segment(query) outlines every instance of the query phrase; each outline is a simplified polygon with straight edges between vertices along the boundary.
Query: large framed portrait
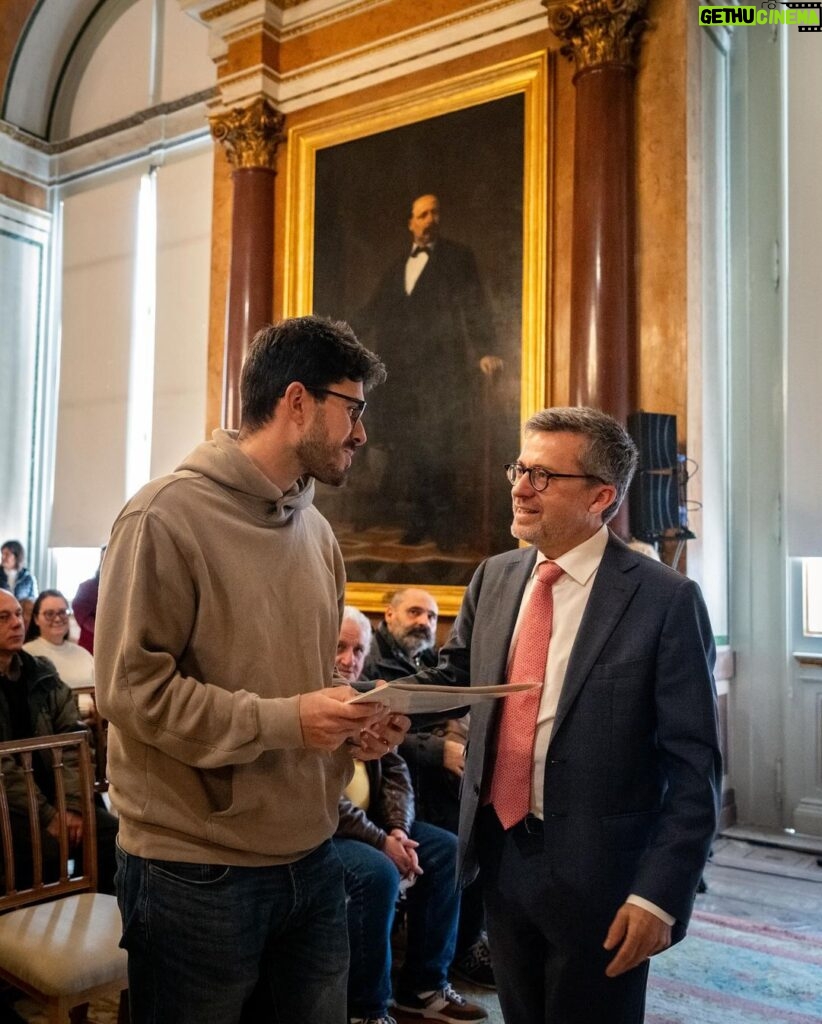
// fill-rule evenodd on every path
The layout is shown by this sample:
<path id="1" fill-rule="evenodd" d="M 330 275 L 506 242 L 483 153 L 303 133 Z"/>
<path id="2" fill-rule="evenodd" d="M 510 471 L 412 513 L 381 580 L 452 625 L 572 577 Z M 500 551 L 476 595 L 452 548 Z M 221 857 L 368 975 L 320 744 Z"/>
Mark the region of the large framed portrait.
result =
<path id="1" fill-rule="evenodd" d="M 482 558 L 512 547 L 510 490 L 502 466 L 516 457 L 522 420 L 545 404 L 548 186 L 547 55 L 539 53 L 289 130 L 284 305 L 285 315 L 318 314 L 348 321 L 365 344 L 381 356 L 389 379 L 369 394 L 364 420 L 369 442 L 355 456 L 349 479 L 341 489 L 318 485 L 316 504 L 333 525 L 347 565 L 349 601 L 366 611 L 381 611 L 388 593 L 405 585 L 423 586 L 437 597 L 442 615 L 455 614 L 465 585 Z"/>

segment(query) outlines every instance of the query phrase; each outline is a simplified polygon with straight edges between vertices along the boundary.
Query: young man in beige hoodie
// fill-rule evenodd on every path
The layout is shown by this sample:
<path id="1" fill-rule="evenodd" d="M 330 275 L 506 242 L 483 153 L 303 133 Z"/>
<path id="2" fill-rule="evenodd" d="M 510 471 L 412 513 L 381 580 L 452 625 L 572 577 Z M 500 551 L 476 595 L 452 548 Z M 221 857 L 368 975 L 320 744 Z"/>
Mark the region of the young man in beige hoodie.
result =
<path id="1" fill-rule="evenodd" d="M 117 885 L 123 918 L 133 1024 L 235 1024 L 258 983 L 271 992 L 278 1021 L 343 1024 L 346 1010 L 347 940 L 342 870 L 332 846 L 339 797 L 352 772 L 351 755 L 377 757 L 401 739 L 409 720 L 379 715 L 374 704 L 345 704 L 354 691 L 331 683 L 345 587 L 343 560 L 329 525 L 313 505 L 314 479 L 339 486 L 366 437 L 361 418 L 366 390 L 384 379 L 385 369 L 344 324 L 303 316 L 259 331 L 249 351 L 241 381 L 242 421 L 239 433 L 218 430 L 170 475 L 147 484 L 127 505 L 114 525 L 103 568 L 95 640 L 96 675 L 100 713 L 109 720 L 110 795 L 120 818 Z"/>

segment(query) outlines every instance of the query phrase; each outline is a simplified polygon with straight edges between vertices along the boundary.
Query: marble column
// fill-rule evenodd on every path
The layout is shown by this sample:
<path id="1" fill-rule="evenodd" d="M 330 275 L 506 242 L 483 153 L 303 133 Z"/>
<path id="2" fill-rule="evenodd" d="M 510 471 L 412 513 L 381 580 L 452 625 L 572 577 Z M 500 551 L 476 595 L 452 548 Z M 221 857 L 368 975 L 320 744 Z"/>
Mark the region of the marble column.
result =
<path id="1" fill-rule="evenodd" d="M 560 52 L 575 62 L 574 190 L 573 194 L 570 332 L 570 403 L 593 406 L 608 412 L 624 424 L 637 406 L 638 382 L 638 353 L 636 297 L 635 105 L 634 81 L 639 40 L 646 23 L 644 15 L 648 0 L 544 0 L 552 32 L 564 42 Z M 623 537 L 629 536 L 627 503 L 610 525 Z"/>
<path id="2" fill-rule="evenodd" d="M 561 52 L 575 62 L 574 86 L 576 91 L 574 149 L 573 237 L 572 243 L 570 389 L 571 403 L 598 406 L 625 423 L 628 414 L 636 409 L 637 383 L 637 350 L 634 147 L 635 141 L 634 79 L 636 50 L 645 22 L 642 16 L 648 0 L 545 0 L 551 29 L 563 42 Z"/>
<path id="3" fill-rule="evenodd" d="M 274 183 L 277 149 L 283 138 L 284 118 L 266 98 L 259 98 L 247 105 L 210 116 L 212 135 L 223 147 L 232 168 L 233 193 L 230 268 L 226 318 L 223 383 L 222 422 L 225 428 L 238 428 L 240 419 L 240 372 L 247 348 L 256 331 L 271 320 L 274 273 Z"/>

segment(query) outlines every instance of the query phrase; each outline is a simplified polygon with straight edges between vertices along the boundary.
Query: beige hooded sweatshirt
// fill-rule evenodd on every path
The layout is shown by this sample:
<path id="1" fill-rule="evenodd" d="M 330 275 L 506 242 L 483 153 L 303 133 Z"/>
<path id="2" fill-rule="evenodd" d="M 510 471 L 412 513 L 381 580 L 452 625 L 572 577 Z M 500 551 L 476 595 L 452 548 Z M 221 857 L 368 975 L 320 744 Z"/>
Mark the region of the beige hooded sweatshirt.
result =
<path id="1" fill-rule="evenodd" d="M 240 450 L 233 433 L 218 430 L 169 476 L 151 482 L 130 501 L 115 522 L 102 571 L 95 637 L 95 670 L 99 712 L 110 721 L 108 754 L 111 799 L 120 817 L 119 842 L 127 852 L 148 858 L 253 866 L 286 863 L 306 855 L 335 832 L 339 795 L 352 774 L 351 759 L 345 749 L 330 753 L 304 748 L 299 719 L 299 695 L 331 684 L 344 592 L 344 566 L 329 524 L 312 505 L 314 482 L 301 480 L 284 495 Z"/>

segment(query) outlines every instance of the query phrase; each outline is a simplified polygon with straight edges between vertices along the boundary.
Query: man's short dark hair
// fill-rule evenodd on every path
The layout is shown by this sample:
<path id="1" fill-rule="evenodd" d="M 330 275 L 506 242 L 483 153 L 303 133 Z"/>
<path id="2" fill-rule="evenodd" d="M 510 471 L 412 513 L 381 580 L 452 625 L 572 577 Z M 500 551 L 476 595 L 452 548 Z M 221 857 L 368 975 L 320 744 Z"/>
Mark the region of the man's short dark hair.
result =
<path id="1" fill-rule="evenodd" d="M 624 498 L 636 468 L 638 457 L 636 446 L 625 428 L 614 418 L 600 410 L 588 407 L 553 407 L 533 415 L 525 424 L 523 433 L 544 432 L 564 432 L 582 434 L 589 440 L 580 457 L 580 469 L 585 473 L 598 478 L 615 487 L 617 492 L 615 501 L 603 511 L 603 522 L 607 523 L 617 512 Z"/>
<path id="2" fill-rule="evenodd" d="M 241 374 L 241 429 L 249 433 L 259 429 L 273 417 L 277 403 L 291 383 L 300 382 L 308 387 L 323 388 L 346 379 L 363 383 L 365 392 L 385 380 L 385 368 L 379 357 L 363 346 L 347 323 L 311 315 L 283 320 L 259 330 L 249 349 Z M 324 396 L 316 395 L 321 402 Z"/>

